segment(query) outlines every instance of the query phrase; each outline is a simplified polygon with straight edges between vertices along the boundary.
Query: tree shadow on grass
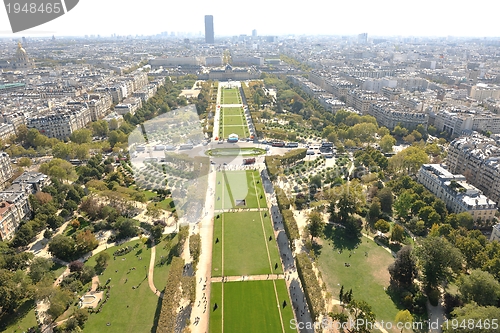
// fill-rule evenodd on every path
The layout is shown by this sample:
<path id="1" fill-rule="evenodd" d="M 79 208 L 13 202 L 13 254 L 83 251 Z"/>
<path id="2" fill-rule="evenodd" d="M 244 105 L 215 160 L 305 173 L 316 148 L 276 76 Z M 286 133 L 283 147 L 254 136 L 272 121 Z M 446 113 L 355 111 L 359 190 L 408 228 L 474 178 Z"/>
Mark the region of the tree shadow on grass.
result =
<path id="1" fill-rule="evenodd" d="M 333 241 L 333 248 L 337 250 L 347 250 L 351 251 L 357 248 L 361 241 L 359 237 L 357 237 L 347 234 L 346 229 L 340 227 L 336 227 L 328 223 L 324 230 L 324 234 L 327 239 Z"/>
<path id="2" fill-rule="evenodd" d="M 28 300 L 22 304 L 11 313 L 3 313 L 0 317 L 0 331 L 4 331 L 8 326 L 21 321 L 25 317 L 27 316 L 30 311 L 35 305 L 34 300 Z"/>
<path id="3" fill-rule="evenodd" d="M 162 304 L 162 298 L 158 297 L 157 305 L 155 313 L 154 318 L 153 324 L 151 328 L 151 333 L 156 333 L 160 316 Z"/>
<path id="4" fill-rule="evenodd" d="M 403 304 L 402 305 L 402 300 L 401 298 L 405 291 L 404 290 L 400 290 L 395 287 L 391 286 L 387 287 L 389 288 L 385 288 L 385 292 L 391 299 L 393 303 L 397 308 L 399 310 L 404 310 L 405 308 Z"/>
<path id="5" fill-rule="evenodd" d="M 321 251 L 323 247 L 323 245 L 319 244 L 316 242 L 312 242 L 312 250 L 315 256 L 317 256 L 321 255 Z"/>

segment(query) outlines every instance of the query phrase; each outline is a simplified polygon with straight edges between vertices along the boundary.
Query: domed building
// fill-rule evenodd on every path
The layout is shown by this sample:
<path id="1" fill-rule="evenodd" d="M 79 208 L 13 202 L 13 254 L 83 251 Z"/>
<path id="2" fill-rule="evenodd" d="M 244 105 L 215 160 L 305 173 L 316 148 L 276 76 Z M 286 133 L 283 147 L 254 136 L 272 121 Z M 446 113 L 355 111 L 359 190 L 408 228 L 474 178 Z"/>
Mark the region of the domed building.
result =
<path id="1" fill-rule="evenodd" d="M 21 70 L 34 68 L 34 62 L 28 56 L 25 50 L 22 46 L 20 42 L 19 42 L 15 57 L 11 65 L 13 70 Z"/>

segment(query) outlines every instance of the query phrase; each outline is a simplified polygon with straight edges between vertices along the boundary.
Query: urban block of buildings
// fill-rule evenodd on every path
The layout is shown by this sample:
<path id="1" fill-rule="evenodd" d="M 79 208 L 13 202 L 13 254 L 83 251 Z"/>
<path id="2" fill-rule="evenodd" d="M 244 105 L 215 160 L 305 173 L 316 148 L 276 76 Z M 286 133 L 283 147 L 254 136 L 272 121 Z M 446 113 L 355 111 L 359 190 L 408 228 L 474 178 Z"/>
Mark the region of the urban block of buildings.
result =
<path id="1" fill-rule="evenodd" d="M 31 218 L 32 212 L 29 200 L 29 195 L 41 191 L 46 186 L 50 184 L 50 180 L 48 176 L 44 174 L 35 172 L 25 172 L 15 179 L 10 187 L 0 191 L 0 240 L 3 241 L 11 239 L 15 234 L 22 220 L 27 220 Z"/>
<path id="2" fill-rule="evenodd" d="M 497 210 L 497 206 L 495 202 L 487 197 L 477 188 L 467 182 L 464 175 L 451 173 L 443 164 L 424 164 L 416 175 L 419 182 L 440 199 L 443 200 L 449 210 L 454 213 L 469 212 L 475 221 L 480 219 L 483 221 L 493 219 Z"/>

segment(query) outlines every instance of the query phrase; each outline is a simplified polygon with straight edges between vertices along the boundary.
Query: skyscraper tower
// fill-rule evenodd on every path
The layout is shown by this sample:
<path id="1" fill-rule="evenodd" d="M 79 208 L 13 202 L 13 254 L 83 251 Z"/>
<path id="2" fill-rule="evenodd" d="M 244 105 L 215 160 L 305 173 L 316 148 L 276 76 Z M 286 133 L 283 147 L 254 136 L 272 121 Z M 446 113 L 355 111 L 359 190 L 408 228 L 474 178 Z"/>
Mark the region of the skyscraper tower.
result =
<path id="1" fill-rule="evenodd" d="M 210 44 L 214 44 L 214 35 L 213 16 L 211 15 L 205 15 L 205 39 L 206 43 Z"/>

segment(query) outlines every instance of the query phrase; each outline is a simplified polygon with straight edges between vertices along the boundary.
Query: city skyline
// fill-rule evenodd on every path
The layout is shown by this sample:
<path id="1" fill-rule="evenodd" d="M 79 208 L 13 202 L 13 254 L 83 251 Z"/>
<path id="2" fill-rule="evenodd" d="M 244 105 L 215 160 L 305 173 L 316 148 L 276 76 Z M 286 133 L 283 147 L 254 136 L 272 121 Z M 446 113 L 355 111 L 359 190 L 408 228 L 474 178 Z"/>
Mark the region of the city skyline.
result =
<path id="1" fill-rule="evenodd" d="M 385 0 L 375 3 L 364 0 L 355 3 L 327 4 L 317 1 L 309 2 L 309 7 L 297 8 L 283 3 L 256 1 L 249 8 L 235 9 L 220 1 L 208 3 L 196 0 L 187 9 L 182 3 L 169 3 L 167 7 L 151 0 L 143 0 L 139 8 L 134 7 L 118 6 L 114 2 L 97 3 L 97 0 L 87 0 L 70 12 L 52 21 L 37 27 L 14 34 L 11 31 L 6 10 L 0 10 L 0 37 L 29 36 L 76 36 L 93 35 L 109 36 L 113 34 L 122 35 L 155 35 L 165 31 L 190 33 L 197 36 L 204 31 L 204 16 L 209 12 L 217 22 L 216 37 L 249 34 L 256 28 L 260 35 L 355 35 L 366 32 L 370 36 L 432 36 L 496 37 L 500 35 L 495 25 L 495 11 L 482 11 L 481 16 L 472 16 L 467 8 L 459 6 L 448 0 L 437 3 L 429 0 L 424 0 L 413 6 L 403 6 L 394 0 Z M 490 4 L 493 9 L 493 1 L 486 1 L 485 8 Z"/>

